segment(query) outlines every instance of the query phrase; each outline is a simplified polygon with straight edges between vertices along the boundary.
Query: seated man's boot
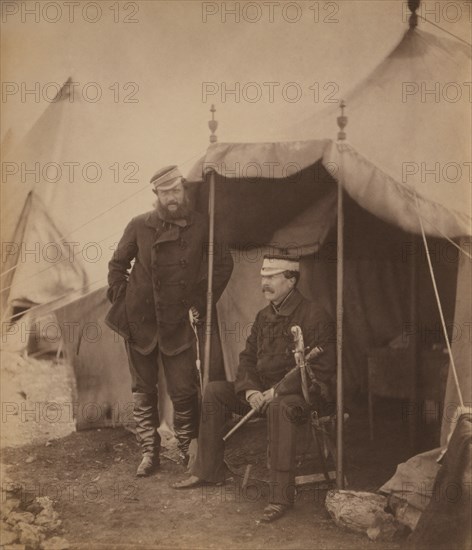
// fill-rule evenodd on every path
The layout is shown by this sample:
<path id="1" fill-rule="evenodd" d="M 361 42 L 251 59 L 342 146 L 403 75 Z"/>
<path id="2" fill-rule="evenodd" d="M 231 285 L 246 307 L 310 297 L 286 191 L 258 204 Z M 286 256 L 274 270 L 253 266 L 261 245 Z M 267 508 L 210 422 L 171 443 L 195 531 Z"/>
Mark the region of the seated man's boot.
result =
<path id="1" fill-rule="evenodd" d="M 198 436 L 199 413 L 198 400 L 198 395 L 186 400 L 174 403 L 174 431 L 177 439 L 180 458 L 185 467 L 188 463 L 189 457 L 189 448 L 191 440 Z"/>
<path id="2" fill-rule="evenodd" d="M 150 475 L 159 467 L 160 437 L 157 431 L 159 423 L 159 418 L 157 406 L 157 394 L 137 393 L 133 393 L 134 403 L 134 418 L 136 422 L 136 433 L 142 449 L 142 459 L 135 474 L 139 477 L 144 477 Z"/>

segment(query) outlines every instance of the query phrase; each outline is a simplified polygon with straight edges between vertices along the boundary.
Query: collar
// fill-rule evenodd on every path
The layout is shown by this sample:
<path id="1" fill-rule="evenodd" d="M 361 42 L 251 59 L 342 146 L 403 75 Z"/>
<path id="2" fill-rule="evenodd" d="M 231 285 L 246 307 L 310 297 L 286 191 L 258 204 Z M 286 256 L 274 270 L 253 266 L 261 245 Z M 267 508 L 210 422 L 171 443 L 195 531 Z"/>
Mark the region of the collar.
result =
<path id="1" fill-rule="evenodd" d="M 145 224 L 156 229 L 162 228 L 164 224 L 169 224 L 169 226 L 175 225 L 181 227 L 185 227 L 193 223 L 193 212 L 190 212 L 187 219 L 167 220 L 163 220 L 159 215 L 157 208 L 152 211 L 145 217 Z"/>
<path id="2" fill-rule="evenodd" d="M 283 316 L 290 316 L 295 310 L 303 300 L 303 297 L 299 291 L 295 287 L 284 299 L 277 307 L 275 304 L 271 303 L 272 308 L 275 314 Z"/>

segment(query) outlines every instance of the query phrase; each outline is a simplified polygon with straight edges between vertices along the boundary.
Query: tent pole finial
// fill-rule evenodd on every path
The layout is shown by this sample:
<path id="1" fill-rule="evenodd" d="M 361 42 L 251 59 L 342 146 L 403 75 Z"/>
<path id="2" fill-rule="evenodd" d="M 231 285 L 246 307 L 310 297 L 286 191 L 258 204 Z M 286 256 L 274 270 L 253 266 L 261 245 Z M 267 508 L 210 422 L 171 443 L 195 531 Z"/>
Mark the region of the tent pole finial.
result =
<path id="1" fill-rule="evenodd" d="M 348 117 L 344 115 L 344 110 L 346 106 L 345 100 L 341 100 L 340 107 L 341 111 L 341 115 L 337 117 L 337 123 L 340 130 L 338 133 L 338 140 L 345 140 L 346 138 L 346 133 L 344 132 L 344 128 L 345 128 L 348 122 Z"/>
<path id="2" fill-rule="evenodd" d="M 418 16 L 416 12 L 419 7 L 420 3 L 420 0 L 408 0 L 408 6 L 411 12 L 411 15 L 409 19 L 409 25 L 410 29 L 414 29 L 418 24 Z"/>
<path id="3" fill-rule="evenodd" d="M 210 143 L 214 143 L 217 141 L 217 137 L 215 133 L 216 130 L 218 126 L 218 122 L 215 120 L 214 115 L 216 111 L 215 107 L 212 103 L 210 110 L 212 114 L 212 118 L 208 123 L 209 128 L 211 132 L 210 138 L 209 139 Z"/>

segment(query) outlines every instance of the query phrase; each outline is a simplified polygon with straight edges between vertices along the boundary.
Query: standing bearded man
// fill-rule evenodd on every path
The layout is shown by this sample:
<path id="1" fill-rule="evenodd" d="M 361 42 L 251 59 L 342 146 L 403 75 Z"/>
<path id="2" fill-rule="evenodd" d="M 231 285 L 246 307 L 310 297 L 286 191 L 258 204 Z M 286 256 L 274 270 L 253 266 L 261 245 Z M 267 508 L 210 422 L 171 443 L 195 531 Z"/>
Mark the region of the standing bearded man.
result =
<path id="1" fill-rule="evenodd" d="M 333 387 L 335 382 L 336 355 L 334 322 L 320 304 L 308 300 L 296 289 L 299 278 L 299 258 L 282 255 L 272 255 L 264 258 L 261 270 L 261 289 L 269 304 L 257 314 L 245 347 L 241 353 L 235 382 L 215 381 L 207 385 L 203 398 L 197 457 L 189 478 L 173 485 L 177 489 L 188 489 L 209 484 L 221 484 L 225 481 L 224 444 L 223 438 L 226 423 L 233 412 L 244 416 L 251 408 L 268 416 L 268 446 L 270 481 L 269 503 L 261 517 L 261 521 L 270 522 L 283 516 L 287 510 L 293 506 L 295 495 L 295 468 L 297 427 L 308 420 L 309 408 L 303 396 L 299 370 L 295 370 L 297 376 L 286 379 L 286 374 L 294 372 L 293 337 L 291 329 L 295 325 L 301 328 L 305 344 L 311 349 L 320 346 L 324 352 L 307 365 L 317 380 L 310 389 L 313 407 L 318 411 L 329 408 L 332 404 Z"/>
<path id="2" fill-rule="evenodd" d="M 206 313 L 208 237 L 208 219 L 190 208 L 184 179 L 176 166 L 167 166 L 154 174 L 151 181 L 157 200 L 155 209 L 132 219 L 127 226 L 109 264 L 108 283 L 108 297 L 113 304 L 107 316 L 106 323 L 125 339 L 131 376 L 136 429 L 143 456 L 137 470 L 137 476 L 147 476 L 159 466 L 160 437 L 157 431 L 159 423 L 157 387 L 158 359 L 162 361 L 168 390 L 174 409 L 174 429 L 182 461 L 187 464 L 190 441 L 197 436 L 199 416 L 198 405 L 198 375 L 196 369 L 194 344 L 195 338 L 189 319 L 189 310 L 195 318 L 203 318 Z M 222 247 L 215 246 L 213 289 L 215 304 L 221 295 L 231 275 L 233 264 L 231 254 Z"/>

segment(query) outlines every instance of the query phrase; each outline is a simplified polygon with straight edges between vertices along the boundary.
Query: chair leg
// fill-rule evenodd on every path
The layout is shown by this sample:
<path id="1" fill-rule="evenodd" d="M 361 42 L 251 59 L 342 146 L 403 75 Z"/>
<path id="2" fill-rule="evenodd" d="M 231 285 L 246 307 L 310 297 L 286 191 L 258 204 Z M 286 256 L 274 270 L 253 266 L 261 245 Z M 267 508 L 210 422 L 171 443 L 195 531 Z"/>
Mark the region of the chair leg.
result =
<path id="1" fill-rule="evenodd" d="M 324 424 L 319 426 L 321 432 L 327 447 L 328 451 L 332 458 L 335 464 L 337 463 L 337 449 L 335 441 L 336 441 L 336 421 L 332 417 L 328 423 L 328 427 Z M 348 483 L 347 477 L 348 476 L 344 475 L 344 486 L 347 487 Z M 344 421 L 349 417 L 345 413 L 343 421 Z"/>
<path id="2" fill-rule="evenodd" d="M 334 481 L 330 478 L 326 462 L 326 458 L 324 454 L 321 440 L 324 439 L 323 434 L 318 432 L 319 428 L 317 424 L 315 419 L 311 418 L 311 429 L 312 433 L 321 463 L 323 474 L 325 478 L 328 483 L 332 483 Z M 318 436 L 321 435 L 321 437 Z"/>
<path id="3" fill-rule="evenodd" d="M 371 442 L 375 441 L 374 440 L 374 427 L 373 406 L 373 395 L 369 386 L 368 397 L 368 408 L 369 430 L 369 437 Z"/>

